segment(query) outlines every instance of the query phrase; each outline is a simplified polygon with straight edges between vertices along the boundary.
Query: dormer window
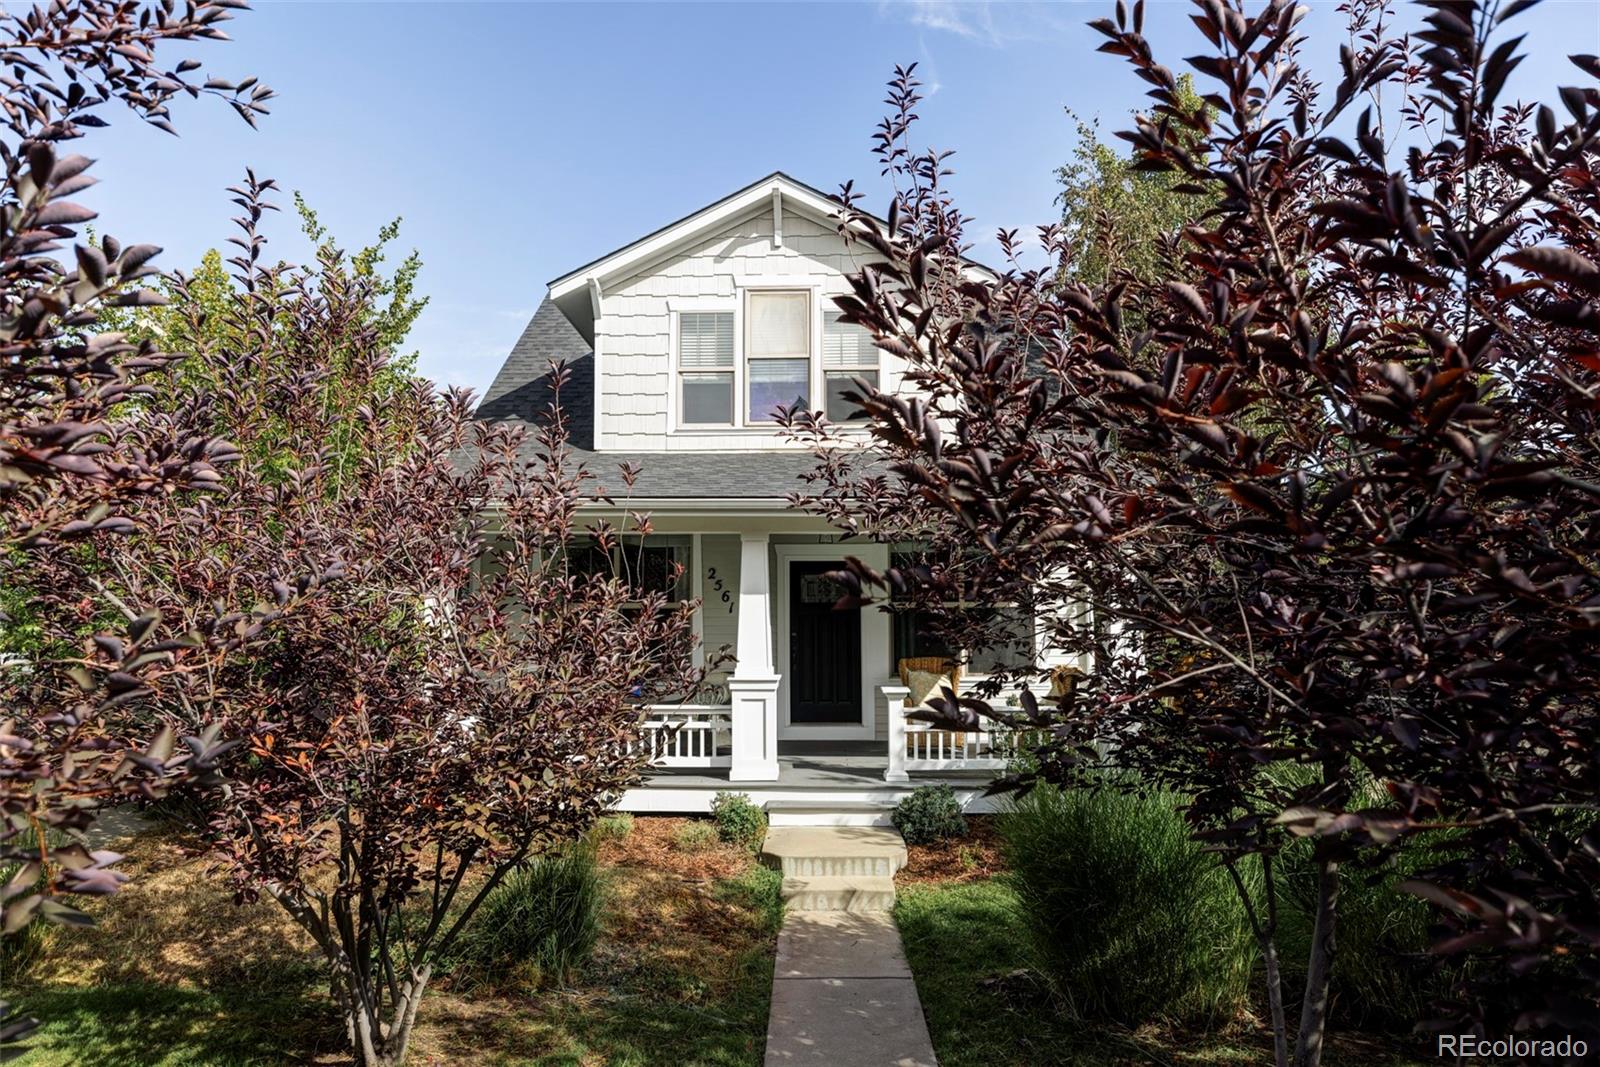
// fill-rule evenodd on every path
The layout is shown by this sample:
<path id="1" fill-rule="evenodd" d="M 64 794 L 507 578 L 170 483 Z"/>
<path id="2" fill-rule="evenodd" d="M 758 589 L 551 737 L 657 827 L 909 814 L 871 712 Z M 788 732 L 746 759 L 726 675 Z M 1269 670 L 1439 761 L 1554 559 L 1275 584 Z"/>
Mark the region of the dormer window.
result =
<path id="1" fill-rule="evenodd" d="M 856 404 L 845 399 L 844 392 L 856 389 L 855 379 L 862 379 L 875 388 L 879 387 L 879 352 L 867 330 L 857 325 L 844 322 L 840 313 L 832 312 L 825 317 L 821 351 L 826 403 L 825 412 L 828 419 L 836 423 L 863 419 L 867 416 Z"/>
<path id="2" fill-rule="evenodd" d="M 734 421 L 733 407 L 735 358 L 734 337 L 734 313 L 730 312 L 684 312 L 679 317 L 679 363 L 682 422 L 686 425 L 731 425 Z"/>
<path id="3" fill-rule="evenodd" d="M 776 422 L 778 407 L 809 407 L 811 373 L 810 312 L 810 292 L 803 290 L 752 290 L 747 293 L 746 314 L 747 419 L 751 424 Z"/>

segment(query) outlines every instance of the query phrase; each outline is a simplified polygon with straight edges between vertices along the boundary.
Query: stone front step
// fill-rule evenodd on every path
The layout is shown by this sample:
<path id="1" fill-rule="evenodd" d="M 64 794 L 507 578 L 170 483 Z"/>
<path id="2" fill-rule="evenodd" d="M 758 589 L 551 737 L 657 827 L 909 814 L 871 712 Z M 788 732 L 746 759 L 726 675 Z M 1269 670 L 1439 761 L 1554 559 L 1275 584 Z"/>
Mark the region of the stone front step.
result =
<path id="1" fill-rule="evenodd" d="M 797 800 L 776 800 L 767 802 L 765 807 L 771 827 L 822 827 L 826 826 L 891 827 L 890 815 L 894 805 L 887 799 L 872 801 L 844 801 L 820 799 L 815 801 Z"/>
<path id="2" fill-rule="evenodd" d="M 769 827 L 762 849 L 763 861 L 783 871 L 782 895 L 787 907 L 794 912 L 826 912 L 874 913 L 892 911 L 895 895 L 893 876 L 906 862 L 906 846 L 896 831 L 870 827 L 842 826 L 776 827 Z"/>
<path id="3" fill-rule="evenodd" d="M 892 857 L 885 855 L 871 856 L 803 856 L 785 857 L 778 861 L 778 867 L 786 878 L 853 877 L 877 877 L 892 878 L 900 865 Z"/>
<path id="4" fill-rule="evenodd" d="M 786 878 L 892 877 L 906 862 L 906 848 L 897 831 L 872 827 L 777 827 L 769 828 L 762 849 L 763 860 L 781 871 Z"/>
<path id="5" fill-rule="evenodd" d="M 806 878 L 788 877 L 783 880 L 781 893 L 787 908 L 796 912 L 829 912 L 878 913 L 892 911 L 895 899 L 895 889 L 892 877 L 880 876 L 835 876 Z"/>

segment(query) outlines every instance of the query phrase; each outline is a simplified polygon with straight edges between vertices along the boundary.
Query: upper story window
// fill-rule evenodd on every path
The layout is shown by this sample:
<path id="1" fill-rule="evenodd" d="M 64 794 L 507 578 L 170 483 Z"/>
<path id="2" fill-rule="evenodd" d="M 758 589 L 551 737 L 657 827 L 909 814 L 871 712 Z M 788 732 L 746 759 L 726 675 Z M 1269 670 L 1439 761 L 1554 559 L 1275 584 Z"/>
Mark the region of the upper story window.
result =
<path id="1" fill-rule="evenodd" d="M 731 425 L 734 421 L 734 313 L 730 312 L 684 312 L 679 317 L 679 336 L 678 340 L 682 422 L 686 425 Z"/>
<path id="2" fill-rule="evenodd" d="M 825 318 L 821 349 L 827 417 L 831 422 L 844 422 L 866 418 L 865 413 L 855 404 L 845 399 L 844 393 L 855 388 L 854 379 L 863 379 L 875 388 L 879 387 L 879 353 L 869 332 L 860 326 L 842 321 L 841 313 L 831 312 Z"/>
<path id="3" fill-rule="evenodd" d="M 747 293 L 746 314 L 746 338 L 747 420 L 752 423 L 776 422 L 778 407 L 809 407 L 811 373 L 810 308 L 810 291 L 752 290 Z"/>

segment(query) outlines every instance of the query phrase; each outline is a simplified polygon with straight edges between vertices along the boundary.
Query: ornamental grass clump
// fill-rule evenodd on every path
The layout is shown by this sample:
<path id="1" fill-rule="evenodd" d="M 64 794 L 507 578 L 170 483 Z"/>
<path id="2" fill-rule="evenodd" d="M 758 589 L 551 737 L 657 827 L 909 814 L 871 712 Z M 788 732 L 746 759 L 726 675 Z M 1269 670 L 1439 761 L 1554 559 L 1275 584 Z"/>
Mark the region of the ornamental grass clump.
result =
<path id="1" fill-rule="evenodd" d="M 605 897 L 604 882 L 592 847 L 576 845 L 554 854 L 538 857 L 513 870 L 483 902 L 465 935 L 452 976 L 468 985 L 483 982 L 536 988 L 551 983 L 567 983 L 578 966 L 589 957 L 600 934 Z"/>
<path id="2" fill-rule="evenodd" d="M 1225 872 L 1190 836 L 1170 794 L 1128 794 L 1109 787 L 1064 789 L 1043 786 L 1031 792 L 999 821 L 1009 876 L 1031 934 L 1035 965 L 1074 1016 L 1132 1026 L 1154 1021 L 1194 1024 L 1223 1024 L 1245 1008 L 1255 955 L 1247 920 Z"/>

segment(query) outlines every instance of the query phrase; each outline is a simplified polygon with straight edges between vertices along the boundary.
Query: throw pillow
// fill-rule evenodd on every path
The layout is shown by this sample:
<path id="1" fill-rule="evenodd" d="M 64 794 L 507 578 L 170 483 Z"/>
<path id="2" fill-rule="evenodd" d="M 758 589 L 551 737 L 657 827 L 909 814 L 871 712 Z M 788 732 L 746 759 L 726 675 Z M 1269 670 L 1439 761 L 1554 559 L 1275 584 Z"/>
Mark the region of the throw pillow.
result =
<path id="1" fill-rule="evenodd" d="M 930 697 L 939 696 L 945 688 L 953 688 L 948 674 L 932 671 L 910 670 L 907 676 L 907 681 L 910 692 L 906 702 L 908 708 L 924 707 Z"/>

